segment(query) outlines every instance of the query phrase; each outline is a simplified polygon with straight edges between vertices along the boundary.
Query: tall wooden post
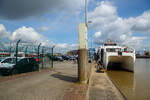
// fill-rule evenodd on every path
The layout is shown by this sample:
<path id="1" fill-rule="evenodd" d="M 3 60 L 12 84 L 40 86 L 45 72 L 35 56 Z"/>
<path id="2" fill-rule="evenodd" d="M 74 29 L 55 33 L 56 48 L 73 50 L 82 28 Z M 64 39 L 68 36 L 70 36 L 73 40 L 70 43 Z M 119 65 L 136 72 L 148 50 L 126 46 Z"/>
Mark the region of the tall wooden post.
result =
<path id="1" fill-rule="evenodd" d="M 88 54 L 87 45 L 88 47 L 87 42 L 87 25 L 85 23 L 81 23 L 80 25 L 79 23 L 79 43 L 78 58 L 78 79 L 80 83 L 87 83 L 87 70 L 88 64 L 87 66 L 88 62 Z"/>

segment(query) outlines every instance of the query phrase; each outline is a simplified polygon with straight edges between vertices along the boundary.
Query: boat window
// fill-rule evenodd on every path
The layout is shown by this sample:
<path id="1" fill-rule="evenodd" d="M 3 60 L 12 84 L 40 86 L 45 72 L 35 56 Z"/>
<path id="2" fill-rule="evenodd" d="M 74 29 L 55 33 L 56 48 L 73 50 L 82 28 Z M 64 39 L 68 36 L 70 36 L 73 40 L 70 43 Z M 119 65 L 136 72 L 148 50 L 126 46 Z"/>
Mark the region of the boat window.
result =
<path id="1" fill-rule="evenodd" d="M 106 51 L 109 52 L 116 52 L 121 51 L 121 48 L 107 48 Z"/>
<path id="2" fill-rule="evenodd" d="M 115 52 L 116 51 L 115 48 L 107 48 L 106 51 L 109 52 Z"/>
<path id="3" fill-rule="evenodd" d="M 117 52 L 122 50 L 119 48 L 115 48 L 116 53 Z"/>
<path id="4" fill-rule="evenodd" d="M 124 52 L 131 52 L 132 54 L 133 50 L 134 49 L 129 48 L 124 48 Z"/>

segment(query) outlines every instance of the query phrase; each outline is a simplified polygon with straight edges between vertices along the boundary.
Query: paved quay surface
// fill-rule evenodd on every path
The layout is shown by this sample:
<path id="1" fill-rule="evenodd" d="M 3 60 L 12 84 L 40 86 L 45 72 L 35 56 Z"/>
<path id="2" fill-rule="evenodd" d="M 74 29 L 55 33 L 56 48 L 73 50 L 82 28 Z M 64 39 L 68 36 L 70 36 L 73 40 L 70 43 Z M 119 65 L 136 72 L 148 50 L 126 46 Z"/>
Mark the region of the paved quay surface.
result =
<path id="1" fill-rule="evenodd" d="M 72 62 L 55 62 L 54 65 L 55 70 L 51 71 L 47 71 L 34 74 L 23 77 L 21 77 L 14 79 L 0 82 L 0 100 L 85 100 L 86 93 L 87 89 L 87 85 L 80 85 L 74 82 L 78 81 L 77 80 L 77 62 L 76 64 Z"/>
<path id="2" fill-rule="evenodd" d="M 112 83 L 109 79 L 107 75 L 105 74 L 107 73 L 100 73 L 96 72 L 96 68 L 93 67 L 92 69 L 92 73 L 91 82 L 89 88 L 89 100 L 124 100 L 124 99 L 120 93 L 117 89 Z"/>

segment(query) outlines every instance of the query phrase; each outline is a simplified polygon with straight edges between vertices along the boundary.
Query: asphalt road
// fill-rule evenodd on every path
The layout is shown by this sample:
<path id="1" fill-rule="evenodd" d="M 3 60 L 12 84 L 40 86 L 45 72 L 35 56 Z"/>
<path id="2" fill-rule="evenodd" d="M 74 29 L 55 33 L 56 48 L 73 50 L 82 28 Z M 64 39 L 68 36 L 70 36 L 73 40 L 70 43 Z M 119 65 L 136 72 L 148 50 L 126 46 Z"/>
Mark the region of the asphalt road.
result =
<path id="1" fill-rule="evenodd" d="M 69 87 L 73 85 L 77 78 L 77 64 L 75 64 L 72 62 L 55 62 L 54 65 L 55 70 L 53 71 L 46 72 L 40 73 L 35 74 L 24 77 L 19 78 L 3 82 L 0 83 L 0 100 L 61 100 L 65 94 L 65 91 L 70 88 Z"/>

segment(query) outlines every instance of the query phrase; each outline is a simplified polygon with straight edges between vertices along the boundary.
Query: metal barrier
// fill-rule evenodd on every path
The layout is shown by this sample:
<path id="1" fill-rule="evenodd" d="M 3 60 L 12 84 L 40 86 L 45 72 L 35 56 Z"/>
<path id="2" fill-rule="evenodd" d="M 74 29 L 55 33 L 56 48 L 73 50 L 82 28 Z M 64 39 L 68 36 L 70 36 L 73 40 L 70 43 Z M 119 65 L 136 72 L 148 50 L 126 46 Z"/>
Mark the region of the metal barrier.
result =
<path id="1" fill-rule="evenodd" d="M 54 46 L 50 46 L 48 47 L 44 46 L 43 47 L 41 43 L 36 43 L 26 42 L 19 40 L 18 41 L 7 43 L 3 43 L 0 41 L 1 42 L 0 45 L 0 57 L 6 58 L 7 57 L 15 57 L 16 59 L 16 63 L 17 65 L 18 57 L 30 57 L 35 58 L 37 63 L 38 63 L 38 68 L 41 69 L 49 69 L 53 67 L 53 50 Z"/>
<path id="2" fill-rule="evenodd" d="M 52 62 L 53 62 L 52 58 L 50 54 L 44 54 L 46 55 L 41 54 L 40 59 L 39 68 L 42 69 L 48 69 L 52 68 Z"/>

